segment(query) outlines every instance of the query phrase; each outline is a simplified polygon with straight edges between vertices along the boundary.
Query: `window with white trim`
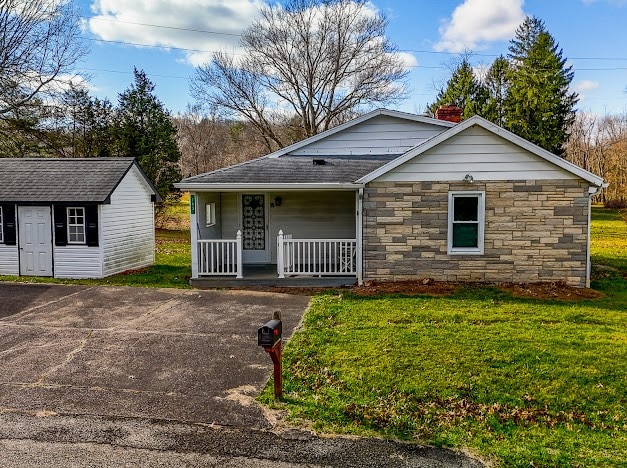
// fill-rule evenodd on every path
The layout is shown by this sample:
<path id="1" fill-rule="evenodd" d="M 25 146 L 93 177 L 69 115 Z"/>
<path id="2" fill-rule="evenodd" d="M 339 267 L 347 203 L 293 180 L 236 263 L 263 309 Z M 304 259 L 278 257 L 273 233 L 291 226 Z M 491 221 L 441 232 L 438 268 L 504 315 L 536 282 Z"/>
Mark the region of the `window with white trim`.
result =
<path id="1" fill-rule="evenodd" d="M 213 202 L 210 203 L 206 203 L 205 208 L 205 213 L 206 227 L 210 227 L 216 224 L 216 204 Z"/>
<path id="2" fill-rule="evenodd" d="M 3 209 L 0 205 L 0 243 L 3 243 L 4 241 L 3 233 L 4 231 L 4 224 L 3 213 Z"/>
<path id="3" fill-rule="evenodd" d="M 68 244 L 86 244 L 85 221 L 85 209 L 82 207 L 67 207 L 67 220 L 68 240 Z"/>
<path id="4" fill-rule="evenodd" d="M 460 192 L 449 192 L 448 209 L 448 254 L 484 254 L 484 239 L 485 193 L 481 192 L 459 191 Z"/>

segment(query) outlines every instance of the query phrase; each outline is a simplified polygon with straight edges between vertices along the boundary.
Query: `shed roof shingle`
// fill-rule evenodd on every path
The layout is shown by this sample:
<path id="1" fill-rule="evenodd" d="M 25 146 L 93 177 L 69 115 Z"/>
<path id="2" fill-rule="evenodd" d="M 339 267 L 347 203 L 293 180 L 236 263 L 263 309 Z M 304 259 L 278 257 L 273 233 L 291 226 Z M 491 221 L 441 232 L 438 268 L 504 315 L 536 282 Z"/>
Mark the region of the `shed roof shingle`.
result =
<path id="1" fill-rule="evenodd" d="M 62 159 L 54 158 L 0 158 L 0 202 L 73 202 L 104 203 L 134 163 L 134 158 L 112 158 L 66 158 Z"/>

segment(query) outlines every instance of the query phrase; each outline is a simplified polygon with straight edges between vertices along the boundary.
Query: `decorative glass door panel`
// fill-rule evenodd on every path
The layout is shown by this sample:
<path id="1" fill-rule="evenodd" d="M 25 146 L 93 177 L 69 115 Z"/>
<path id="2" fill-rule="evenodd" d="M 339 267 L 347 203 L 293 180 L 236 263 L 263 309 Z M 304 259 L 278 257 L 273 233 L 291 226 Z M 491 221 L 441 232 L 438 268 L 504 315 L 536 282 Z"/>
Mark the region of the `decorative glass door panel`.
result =
<path id="1" fill-rule="evenodd" d="M 266 226 L 267 222 L 266 203 L 266 198 L 265 194 L 241 194 L 242 232 L 242 245 L 244 256 L 243 258 L 245 262 L 254 263 L 263 263 L 269 261 L 268 254 L 267 231 Z"/>
<path id="2" fill-rule="evenodd" d="M 243 243 L 243 249 L 248 250 L 265 250 L 265 198 L 263 194 L 243 194 L 242 199 Z"/>

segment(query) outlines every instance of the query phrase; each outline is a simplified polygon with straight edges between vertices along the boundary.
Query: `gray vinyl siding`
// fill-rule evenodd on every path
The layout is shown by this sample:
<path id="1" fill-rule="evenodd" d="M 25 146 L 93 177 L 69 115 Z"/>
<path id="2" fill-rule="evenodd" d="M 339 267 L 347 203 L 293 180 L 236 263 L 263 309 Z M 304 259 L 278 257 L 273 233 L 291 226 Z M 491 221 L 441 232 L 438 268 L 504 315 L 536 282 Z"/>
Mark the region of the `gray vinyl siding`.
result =
<path id="1" fill-rule="evenodd" d="M 334 192 L 294 192 L 249 192 L 253 193 L 262 193 L 267 197 L 269 208 L 267 222 L 269 229 L 269 244 L 271 251 L 271 261 L 276 263 L 276 243 L 279 230 L 283 230 L 284 234 L 290 234 L 296 239 L 355 239 L 356 233 L 355 192 L 350 191 Z M 240 210 L 238 205 L 241 201 L 241 194 L 231 192 L 198 194 L 198 205 L 199 231 L 202 239 L 235 239 L 237 230 L 241 228 Z M 204 204 L 211 200 L 219 200 L 216 229 L 206 229 L 204 221 Z M 281 198 L 281 206 L 272 206 L 277 197 Z"/>
<path id="2" fill-rule="evenodd" d="M 148 266 L 154 263 L 154 248 L 155 244 L 154 229 L 154 213 L 150 189 L 136 167 L 132 167 L 112 194 L 110 204 L 101 205 L 100 216 L 100 244 L 103 250 L 103 275 L 107 276 L 131 269 L 136 269 Z"/>
<path id="3" fill-rule="evenodd" d="M 222 234 L 221 223 L 222 210 L 221 207 L 221 198 L 220 193 L 198 193 L 196 202 L 197 210 L 196 215 L 197 223 L 197 227 L 199 235 L 199 239 L 220 239 Z M 206 219 L 206 204 L 214 202 L 216 211 L 215 216 L 215 224 L 211 226 L 207 226 Z M 235 238 L 235 232 L 232 237 Z"/>
<path id="4" fill-rule="evenodd" d="M 0 244 L 0 275 L 12 275 L 16 276 L 19 275 L 19 269 L 18 246 Z"/>
<path id="5" fill-rule="evenodd" d="M 271 200 L 278 196 L 282 199 L 280 207 L 270 208 L 270 241 L 272 262 L 276 263 L 276 241 L 279 230 L 292 235 L 294 239 L 354 239 L 356 235 L 355 192 L 286 192 L 284 193 L 270 193 Z"/>
<path id="6" fill-rule="evenodd" d="M 500 180 L 561 180 L 578 179 L 575 175 L 480 127 L 473 126 L 385 174 L 376 181 L 385 182 L 433 181 L 447 181 L 462 180 L 466 174 L 471 174 L 475 180 L 495 181 Z"/>
<path id="7" fill-rule="evenodd" d="M 238 220 L 239 214 L 238 204 L 239 196 L 235 193 L 230 192 L 221 194 L 221 230 L 223 239 L 235 239 L 237 230 L 241 228 L 241 221 Z"/>
<path id="8" fill-rule="evenodd" d="M 379 154 L 400 154 L 447 129 L 445 127 L 419 122 L 414 122 L 398 118 L 380 115 L 360 124 L 332 135 L 289 153 L 293 155 L 356 155 Z"/>

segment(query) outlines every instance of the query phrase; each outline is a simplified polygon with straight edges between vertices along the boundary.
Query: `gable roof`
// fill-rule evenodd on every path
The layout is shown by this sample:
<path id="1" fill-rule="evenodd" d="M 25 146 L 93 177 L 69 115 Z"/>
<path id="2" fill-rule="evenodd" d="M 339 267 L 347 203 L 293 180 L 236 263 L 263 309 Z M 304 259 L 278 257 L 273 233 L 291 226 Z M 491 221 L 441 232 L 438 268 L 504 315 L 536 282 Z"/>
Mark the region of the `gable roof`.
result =
<path id="1" fill-rule="evenodd" d="M 159 197 L 154 187 L 133 158 L 108 157 L 110 158 L 0 158 L 0 202 L 49 203 L 106 203 L 114 190 L 132 167 L 136 166 L 155 196 Z"/>
<path id="2" fill-rule="evenodd" d="M 377 109 L 347 122 L 293 144 L 269 154 L 263 157 L 270 158 L 278 158 L 323 139 L 372 119 L 378 116 L 385 116 L 397 118 L 410 121 L 424 123 L 443 127 L 443 130 L 454 126 L 455 124 L 450 122 L 419 115 L 386 109 Z"/>
<path id="3" fill-rule="evenodd" d="M 190 190 L 206 188 L 232 188 L 250 186 L 260 187 L 305 188 L 329 188 L 345 186 L 355 186 L 354 181 L 400 156 L 386 154 L 384 155 L 350 156 L 335 156 L 331 158 L 304 156 L 283 156 L 279 158 L 260 158 L 236 165 L 184 179 L 174 186 L 184 190 Z M 314 164 L 314 160 L 322 160 L 325 164 Z"/>
<path id="4" fill-rule="evenodd" d="M 356 183 L 364 184 L 372 181 L 432 148 L 444 142 L 474 125 L 477 125 L 534 154 L 579 177 L 599 187 L 608 186 L 602 178 L 585 170 L 574 164 L 569 162 L 518 136 L 498 126 L 479 116 L 476 115 L 439 134 L 409 150 L 401 156 L 378 168 L 357 180 Z"/>

